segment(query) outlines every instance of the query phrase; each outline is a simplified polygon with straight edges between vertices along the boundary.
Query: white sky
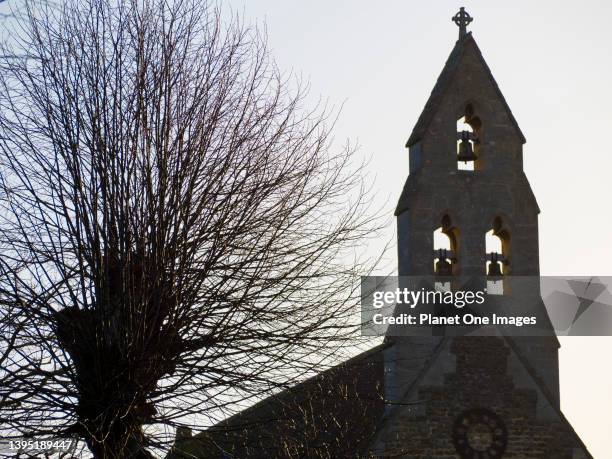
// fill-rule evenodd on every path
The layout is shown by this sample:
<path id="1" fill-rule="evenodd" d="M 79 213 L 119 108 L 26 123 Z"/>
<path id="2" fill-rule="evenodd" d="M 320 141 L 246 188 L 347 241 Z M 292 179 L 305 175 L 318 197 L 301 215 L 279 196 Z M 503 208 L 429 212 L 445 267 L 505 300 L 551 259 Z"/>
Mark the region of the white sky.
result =
<path id="1" fill-rule="evenodd" d="M 361 153 L 374 159 L 370 167 L 380 196 L 391 215 L 408 172 L 408 155 L 404 145 L 457 37 L 457 28 L 449 19 L 463 5 L 475 19 L 470 27 L 527 140 L 524 151 L 525 169 L 540 206 L 540 254 L 542 275 L 612 275 L 612 257 L 610 197 L 612 193 L 612 152 L 610 136 L 612 132 L 612 2 L 601 0 L 567 1 L 461 2 L 311 0 L 307 2 L 268 0 L 230 0 L 225 2 L 251 23 L 266 24 L 271 49 L 281 69 L 303 75 L 310 81 L 313 101 L 321 97 L 337 107 L 345 103 L 335 133 L 339 143 L 348 138 L 361 144 Z M 612 367 L 608 364 L 612 338 L 574 338 L 563 338 L 560 356 L 562 409 L 596 459 L 612 457 Z M 394 230 L 394 221 L 389 228 L 390 237 Z"/>

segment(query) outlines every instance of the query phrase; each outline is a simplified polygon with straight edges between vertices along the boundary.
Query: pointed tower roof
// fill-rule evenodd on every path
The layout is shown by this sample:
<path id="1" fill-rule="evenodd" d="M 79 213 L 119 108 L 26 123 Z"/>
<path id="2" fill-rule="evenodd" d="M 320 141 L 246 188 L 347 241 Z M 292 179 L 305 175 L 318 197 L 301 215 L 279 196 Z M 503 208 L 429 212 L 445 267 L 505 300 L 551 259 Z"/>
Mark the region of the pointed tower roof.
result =
<path id="1" fill-rule="evenodd" d="M 407 148 L 421 140 L 435 115 L 441 103 L 448 88 L 455 77 L 461 61 L 466 49 L 473 47 L 485 71 L 489 77 L 493 86 L 497 92 L 523 144 L 526 140 L 503 95 L 482 55 L 473 37 L 471 32 L 467 32 L 459 38 L 449 56 L 443 69 L 411 134 L 406 144 Z"/>

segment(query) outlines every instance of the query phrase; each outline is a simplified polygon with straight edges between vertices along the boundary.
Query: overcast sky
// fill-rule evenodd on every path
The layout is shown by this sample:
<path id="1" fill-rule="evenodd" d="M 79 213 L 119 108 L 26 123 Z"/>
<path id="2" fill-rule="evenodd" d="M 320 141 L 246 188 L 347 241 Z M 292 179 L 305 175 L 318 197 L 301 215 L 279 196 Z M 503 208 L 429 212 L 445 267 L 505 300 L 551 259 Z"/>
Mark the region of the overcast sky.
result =
<path id="1" fill-rule="evenodd" d="M 307 2 L 266 0 L 232 0 L 227 3 L 250 23 L 266 24 L 271 50 L 281 69 L 303 75 L 310 81 L 313 101 L 321 97 L 336 106 L 344 105 L 335 135 L 339 142 L 348 138 L 361 144 L 361 154 L 374 158 L 370 168 L 381 200 L 387 200 L 388 214 L 392 212 L 408 172 L 408 154 L 404 145 L 457 38 L 457 27 L 449 20 L 461 5 L 475 18 L 470 28 L 527 140 L 524 150 L 525 170 L 540 205 L 540 254 L 542 275 L 612 275 L 612 213 L 610 209 L 612 157 L 611 137 L 612 127 L 612 2 L 591 0 L 576 3 L 559 1 L 469 2 L 365 1 L 311 0 Z M 561 351 L 562 409 L 596 458 L 612 458 L 612 372 L 609 355 L 612 348 L 612 338 L 564 338 Z M 389 226 L 389 236 L 394 232 L 394 223 Z"/>

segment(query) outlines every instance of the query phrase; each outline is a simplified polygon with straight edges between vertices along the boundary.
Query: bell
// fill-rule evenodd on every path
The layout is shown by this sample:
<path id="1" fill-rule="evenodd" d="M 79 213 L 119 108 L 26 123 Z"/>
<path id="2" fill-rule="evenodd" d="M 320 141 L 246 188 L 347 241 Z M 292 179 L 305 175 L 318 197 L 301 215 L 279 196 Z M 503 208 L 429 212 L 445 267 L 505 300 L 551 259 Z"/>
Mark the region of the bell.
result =
<path id="1" fill-rule="evenodd" d="M 440 276 L 452 276 L 452 265 L 450 261 L 448 261 L 447 256 L 446 250 L 440 248 L 438 256 L 438 259 L 435 264 L 435 273 Z"/>
<path id="2" fill-rule="evenodd" d="M 498 253 L 494 252 L 492 253 L 491 254 L 491 261 L 489 264 L 488 269 L 488 276 L 497 277 L 501 276 L 503 275 L 501 269 L 501 261 L 499 257 Z"/>
<path id="3" fill-rule="evenodd" d="M 475 161 L 477 158 L 473 150 L 472 145 L 469 140 L 469 131 L 462 131 L 462 138 L 461 142 L 459 146 L 459 151 L 458 155 L 457 160 L 462 162 Z"/>

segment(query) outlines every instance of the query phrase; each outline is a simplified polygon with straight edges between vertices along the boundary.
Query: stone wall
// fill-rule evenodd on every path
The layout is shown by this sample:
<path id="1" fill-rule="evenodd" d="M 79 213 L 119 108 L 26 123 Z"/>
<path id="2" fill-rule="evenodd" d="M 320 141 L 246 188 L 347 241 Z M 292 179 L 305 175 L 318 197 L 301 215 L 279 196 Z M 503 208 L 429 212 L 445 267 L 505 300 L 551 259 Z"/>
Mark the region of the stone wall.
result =
<path id="1" fill-rule="evenodd" d="M 474 408 L 485 408 L 498 415 L 507 430 L 507 446 L 502 457 L 510 459 L 525 458 L 554 459 L 585 457 L 571 427 L 549 400 L 538 400 L 546 397 L 536 389 L 517 388 L 507 362 L 513 353 L 502 337 L 459 337 L 450 341 L 450 351 L 456 363 L 455 371 L 444 375 L 442 384 L 420 384 L 414 394 L 406 394 L 405 405 L 389 415 L 379 436 L 376 448 L 379 457 L 395 457 L 453 459 L 461 457 L 456 451 L 453 441 L 453 426 L 461 414 Z M 478 426 L 473 426 L 468 436 L 477 447 L 484 448 L 488 445 L 487 433 L 478 438 Z M 538 404 L 548 404 L 549 412 L 544 414 Z M 474 455 L 466 457 L 495 457 Z"/>

